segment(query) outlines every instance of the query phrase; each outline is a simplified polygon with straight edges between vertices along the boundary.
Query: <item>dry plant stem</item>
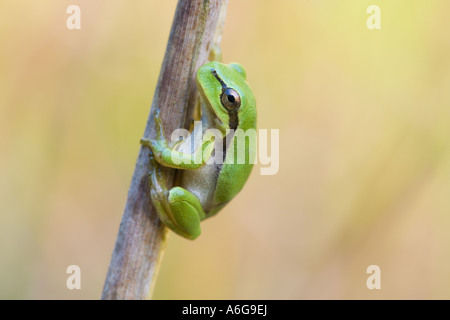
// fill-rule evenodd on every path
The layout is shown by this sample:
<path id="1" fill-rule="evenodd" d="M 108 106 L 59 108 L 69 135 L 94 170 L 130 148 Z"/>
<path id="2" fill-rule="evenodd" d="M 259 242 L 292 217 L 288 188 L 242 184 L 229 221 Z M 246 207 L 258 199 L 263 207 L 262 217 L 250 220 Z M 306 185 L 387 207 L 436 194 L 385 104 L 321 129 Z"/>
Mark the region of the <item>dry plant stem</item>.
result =
<path id="1" fill-rule="evenodd" d="M 179 0 L 177 6 L 164 59 L 145 130 L 144 137 L 154 137 L 153 113 L 156 107 L 160 109 L 166 136 L 170 138 L 170 134 L 174 129 L 187 126 L 197 97 L 195 78 L 195 71 L 207 61 L 211 47 L 220 43 L 228 0 Z M 103 290 L 102 299 L 140 299 L 149 298 L 155 281 L 166 239 L 167 230 L 161 223 L 150 200 L 148 176 L 149 170 L 149 149 L 141 147 L 136 164 L 116 242 Z M 166 169 L 167 183 L 169 188 L 173 184 L 175 170 Z"/>

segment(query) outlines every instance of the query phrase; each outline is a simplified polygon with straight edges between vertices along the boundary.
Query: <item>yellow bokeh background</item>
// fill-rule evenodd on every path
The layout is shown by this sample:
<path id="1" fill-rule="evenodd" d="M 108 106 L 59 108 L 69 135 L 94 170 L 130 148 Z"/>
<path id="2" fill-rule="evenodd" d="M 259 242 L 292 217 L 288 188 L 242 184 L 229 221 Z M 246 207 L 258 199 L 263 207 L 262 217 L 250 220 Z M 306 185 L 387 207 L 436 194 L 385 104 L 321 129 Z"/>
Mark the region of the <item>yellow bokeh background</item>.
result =
<path id="1" fill-rule="evenodd" d="M 155 299 L 409 299 L 450 298 L 450 60 L 450 2 L 442 0 L 340 0 L 280 0 L 276 1 L 230 0 L 222 47 L 225 62 L 239 61 L 245 68 L 258 102 L 258 128 L 280 129 L 278 175 L 262 176 L 258 164 L 242 192 L 215 218 L 203 222 L 203 234 L 198 240 L 188 241 L 171 233 L 155 290 Z M 134 166 L 171 26 L 176 1 L 60 0 L 0 0 L 0 299 L 96 299 L 100 297 Z M 82 290 L 66 289 L 66 267 L 79 264 L 82 274 Z M 67 9 L 72 3 L 81 6 L 81 30 L 66 29 Z M 375 264 L 381 267 L 381 290 L 367 290 L 367 266 Z M 367 6 L 374 4 L 381 8 L 381 30 L 367 29 Z"/>

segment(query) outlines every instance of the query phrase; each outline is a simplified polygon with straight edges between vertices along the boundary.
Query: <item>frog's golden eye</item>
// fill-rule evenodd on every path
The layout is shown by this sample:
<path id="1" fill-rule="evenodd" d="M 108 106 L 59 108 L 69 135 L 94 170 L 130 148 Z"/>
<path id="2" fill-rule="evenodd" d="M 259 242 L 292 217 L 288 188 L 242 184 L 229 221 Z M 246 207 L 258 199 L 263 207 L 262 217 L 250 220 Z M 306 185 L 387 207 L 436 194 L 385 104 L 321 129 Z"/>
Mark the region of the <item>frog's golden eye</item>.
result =
<path id="1" fill-rule="evenodd" d="M 239 94 L 235 89 L 229 88 L 226 84 L 220 77 L 214 69 L 211 69 L 211 71 L 212 75 L 216 78 L 221 85 L 222 86 L 222 90 L 221 97 L 220 95 L 222 105 L 227 109 L 231 109 L 231 110 L 239 108 L 241 104 L 241 99 Z"/>
<path id="2" fill-rule="evenodd" d="M 221 102 L 224 107 L 228 109 L 236 109 L 240 107 L 241 103 L 241 99 L 239 93 L 235 90 L 231 88 L 227 88 L 222 92 L 221 97 Z"/>

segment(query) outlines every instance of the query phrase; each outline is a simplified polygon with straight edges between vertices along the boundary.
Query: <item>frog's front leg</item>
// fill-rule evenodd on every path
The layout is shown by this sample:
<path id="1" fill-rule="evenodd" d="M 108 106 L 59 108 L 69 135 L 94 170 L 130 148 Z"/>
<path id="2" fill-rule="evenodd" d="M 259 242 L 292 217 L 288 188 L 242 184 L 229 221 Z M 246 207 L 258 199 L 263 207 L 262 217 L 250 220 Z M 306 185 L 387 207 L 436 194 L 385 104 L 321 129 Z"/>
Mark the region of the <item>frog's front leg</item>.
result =
<path id="1" fill-rule="evenodd" d="M 166 141 L 162 124 L 159 114 L 159 108 L 155 110 L 154 118 L 156 129 L 156 139 L 152 139 L 142 138 L 140 142 L 142 145 L 150 147 L 153 152 L 155 159 L 162 165 L 168 167 L 179 169 L 196 169 L 204 165 L 211 155 L 214 148 L 214 136 L 212 135 L 205 136 L 202 140 L 201 147 L 190 153 L 183 152 L 176 150 L 176 147 L 179 142 L 174 144 L 170 144 Z"/>
<path id="2" fill-rule="evenodd" d="M 205 218 L 205 214 L 199 200 L 195 195 L 180 187 L 175 187 L 169 190 L 167 188 L 164 175 L 161 169 L 161 165 L 156 162 L 152 153 L 150 156 L 151 167 L 150 176 L 150 193 L 152 200 L 154 206 L 160 219 L 165 225 L 178 234 L 184 237 L 192 240 L 198 237 L 201 232 L 200 222 Z"/>

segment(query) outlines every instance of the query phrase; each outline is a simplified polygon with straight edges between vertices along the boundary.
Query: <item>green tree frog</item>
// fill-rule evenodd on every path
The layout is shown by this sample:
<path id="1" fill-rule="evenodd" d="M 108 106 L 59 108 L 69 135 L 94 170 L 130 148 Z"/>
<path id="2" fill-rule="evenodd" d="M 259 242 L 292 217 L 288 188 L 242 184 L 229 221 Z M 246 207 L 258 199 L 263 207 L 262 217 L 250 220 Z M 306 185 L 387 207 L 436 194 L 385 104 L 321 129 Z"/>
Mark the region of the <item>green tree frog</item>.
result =
<path id="1" fill-rule="evenodd" d="M 206 63 L 197 70 L 196 79 L 199 95 L 198 107 L 201 111 L 201 125 L 202 129 L 199 134 L 193 134 L 195 140 L 198 135 L 201 141 L 198 148 L 193 148 L 190 138 L 171 143 L 165 139 L 162 125 L 159 115 L 159 109 L 155 110 L 154 117 L 156 132 L 156 139 L 141 138 L 141 144 L 150 147 L 152 152 L 150 156 L 151 168 L 149 176 L 150 180 L 150 194 L 158 216 L 165 225 L 176 233 L 188 239 L 195 239 L 201 234 L 200 222 L 214 215 L 220 210 L 241 190 L 248 178 L 254 163 L 248 159 L 243 164 L 229 159 L 236 158 L 237 147 L 235 131 L 241 128 L 244 132 L 249 129 L 256 129 L 256 104 L 254 95 L 246 81 L 246 74 L 241 64 L 233 63 L 228 65 L 215 61 Z M 166 186 L 161 166 L 180 169 L 181 176 L 177 176 L 176 186 L 169 190 Z M 217 129 L 222 135 L 222 141 L 218 140 L 216 136 L 208 136 L 208 129 Z M 245 154 L 249 154 L 250 150 L 255 148 L 254 144 L 245 140 Z M 223 157 L 223 162 L 217 161 L 207 162 L 214 155 Z M 194 161 L 200 157 L 200 161 Z"/>

